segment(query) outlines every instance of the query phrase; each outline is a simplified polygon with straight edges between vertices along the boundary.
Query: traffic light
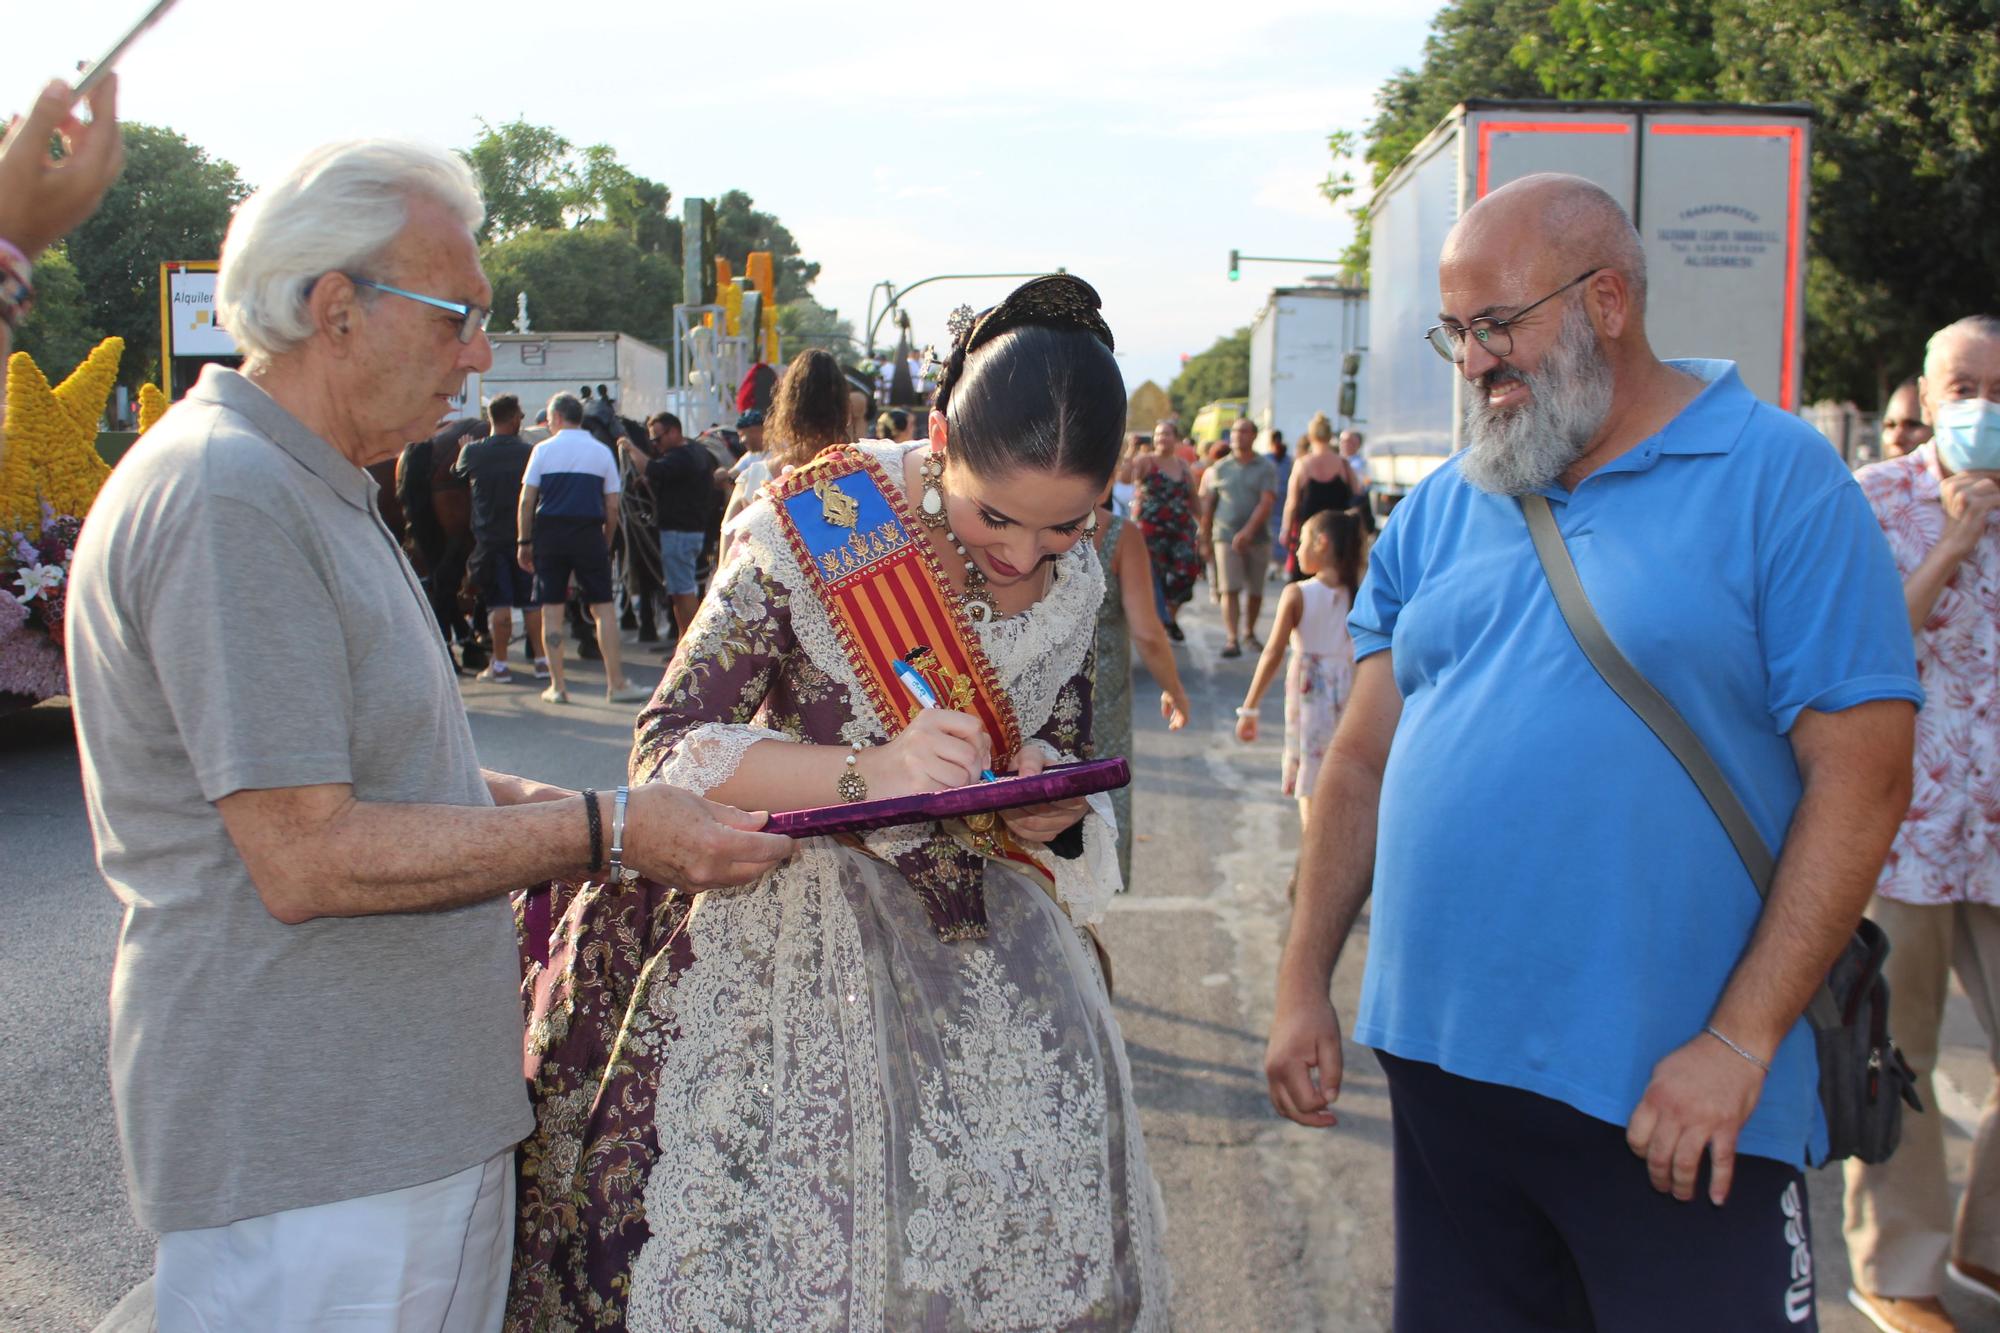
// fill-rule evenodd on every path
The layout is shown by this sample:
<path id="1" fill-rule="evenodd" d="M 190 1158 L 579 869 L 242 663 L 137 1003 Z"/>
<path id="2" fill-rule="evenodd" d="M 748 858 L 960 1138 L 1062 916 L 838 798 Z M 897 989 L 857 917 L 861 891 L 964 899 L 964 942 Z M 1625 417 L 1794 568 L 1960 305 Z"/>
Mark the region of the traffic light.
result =
<path id="1" fill-rule="evenodd" d="M 1233 282 L 1238 281 L 1240 277 L 1239 251 L 1232 249 L 1229 253 L 1228 279 Z"/>

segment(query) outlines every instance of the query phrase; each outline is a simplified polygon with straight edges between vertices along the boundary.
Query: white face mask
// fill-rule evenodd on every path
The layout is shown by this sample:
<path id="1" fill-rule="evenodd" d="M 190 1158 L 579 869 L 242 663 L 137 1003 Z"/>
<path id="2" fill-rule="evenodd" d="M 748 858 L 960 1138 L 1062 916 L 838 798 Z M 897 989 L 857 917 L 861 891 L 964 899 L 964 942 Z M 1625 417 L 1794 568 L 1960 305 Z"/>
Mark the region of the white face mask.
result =
<path id="1" fill-rule="evenodd" d="M 1937 408 L 1934 432 L 1939 459 L 1954 473 L 1972 470 L 2000 470 L 2000 404 L 1981 398 L 1948 401 Z"/>

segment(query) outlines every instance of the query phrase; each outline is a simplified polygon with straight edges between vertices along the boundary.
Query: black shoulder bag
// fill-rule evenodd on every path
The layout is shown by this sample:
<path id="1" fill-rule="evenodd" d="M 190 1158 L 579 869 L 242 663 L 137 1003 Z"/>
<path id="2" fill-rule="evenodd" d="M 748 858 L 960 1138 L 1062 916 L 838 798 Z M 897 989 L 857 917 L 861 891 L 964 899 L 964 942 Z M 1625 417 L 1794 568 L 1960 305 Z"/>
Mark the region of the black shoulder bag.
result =
<path id="1" fill-rule="evenodd" d="M 1888 1037 L 1889 992 L 1880 970 L 1891 946 L 1879 925 L 1863 918 L 1808 1007 L 1807 1016 L 1815 1032 L 1819 1069 L 1819 1095 L 1829 1128 L 1829 1161 L 1852 1157 L 1871 1164 L 1888 1160 L 1900 1140 L 1902 1106 L 1922 1112 L 1910 1066 Z M 1546 498 L 1534 493 L 1519 498 L 1543 570 L 1566 623 L 1582 651 L 1608 685 L 1669 750 L 1692 779 L 1726 831 L 1761 898 L 1767 899 L 1776 861 L 1725 775 L 1680 712 L 1624 657 L 1593 611 Z"/>

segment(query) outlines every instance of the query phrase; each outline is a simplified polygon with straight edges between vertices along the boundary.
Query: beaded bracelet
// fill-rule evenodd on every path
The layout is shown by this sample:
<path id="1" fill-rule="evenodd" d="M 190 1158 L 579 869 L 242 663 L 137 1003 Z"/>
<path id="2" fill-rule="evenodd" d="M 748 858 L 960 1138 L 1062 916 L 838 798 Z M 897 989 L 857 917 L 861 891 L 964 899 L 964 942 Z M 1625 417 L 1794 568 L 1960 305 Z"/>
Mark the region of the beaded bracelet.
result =
<path id="1" fill-rule="evenodd" d="M 11 330 L 16 330 L 26 319 L 34 306 L 35 294 L 30 278 L 31 266 L 25 255 L 13 244 L 0 239 L 0 324 L 4 324 Z"/>

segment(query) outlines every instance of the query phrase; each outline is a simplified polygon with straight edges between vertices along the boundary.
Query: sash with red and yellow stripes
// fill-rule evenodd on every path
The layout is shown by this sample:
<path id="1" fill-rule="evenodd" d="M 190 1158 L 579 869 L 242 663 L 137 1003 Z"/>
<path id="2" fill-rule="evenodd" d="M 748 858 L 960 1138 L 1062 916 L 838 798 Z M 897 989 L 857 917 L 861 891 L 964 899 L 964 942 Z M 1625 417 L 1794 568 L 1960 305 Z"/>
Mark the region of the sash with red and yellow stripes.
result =
<path id="1" fill-rule="evenodd" d="M 924 676 L 943 705 L 978 717 L 987 730 L 995 756 L 1012 756 L 1022 740 L 1015 712 L 961 605 L 951 591 L 929 545 L 917 537 L 914 518 L 897 486 L 874 460 L 857 448 L 837 446 L 777 481 L 767 490 L 793 553 L 823 605 L 872 705 L 893 737 L 921 707 L 896 675 L 895 662 L 906 660 Z M 951 832 L 981 855 L 1003 858 L 1048 885 L 1049 874 L 989 815 Z"/>

